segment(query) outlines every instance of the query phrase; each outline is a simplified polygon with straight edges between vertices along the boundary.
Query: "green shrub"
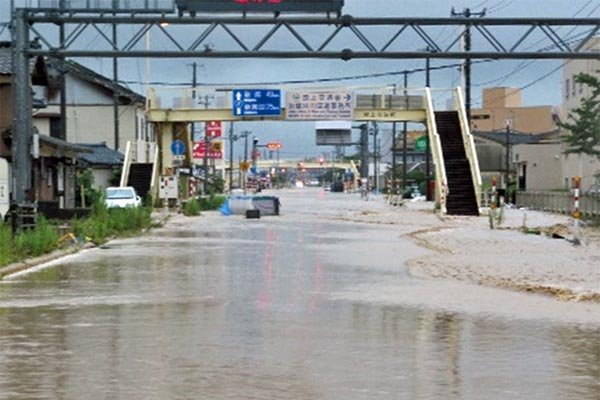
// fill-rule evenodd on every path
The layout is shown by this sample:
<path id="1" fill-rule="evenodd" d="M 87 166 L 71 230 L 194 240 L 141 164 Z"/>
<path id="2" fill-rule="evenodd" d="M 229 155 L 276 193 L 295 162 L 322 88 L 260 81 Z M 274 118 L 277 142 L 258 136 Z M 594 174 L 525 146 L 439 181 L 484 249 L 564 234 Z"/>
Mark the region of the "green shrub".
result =
<path id="1" fill-rule="evenodd" d="M 134 234 L 152 226 L 151 208 L 147 207 L 140 207 L 114 208 L 108 209 L 105 204 L 103 199 L 98 199 L 93 203 L 92 212 L 88 218 L 72 221 L 74 236 L 88 238 L 96 243 L 105 243 L 110 237 L 117 236 L 126 236 Z"/>
<path id="2" fill-rule="evenodd" d="M 195 198 L 184 203 L 183 208 L 182 210 L 184 215 L 189 216 L 196 216 L 200 215 L 200 203 Z"/>
<path id="3" fill-rule="evenodd" d="M 215 210 L 219 209 L 223 204 L 226 200 L 226 196 L 222 195 L 210 195 L 212 196 L 200 198 L 199 201 L 200 207 L 202 211 Z"/>
<path id="4" fill-rule="evenodd" d="M 44 217 L 39 217 L 37 223 L 36 229 L 19 232 L 13 238 L 11 225 L 1 223 L 0 228 L 0 265 L 4 266 L 27 258 L 39 256 L 50 252 L 56 249 L 60 234 Z"/>
<path id="5" fill-rule="evenodd" d="M 60 236 L 56 229 L 48 223 L 48 222 L 43 216 L 38 217 L 36 228 L 33 230 L 23 231 L 18 233 L 15 238 L 14 241 L 17 253 L 22 258 L 39 256 L 51 252 L 57 248 L 57 243 L 60 238 Z"/>

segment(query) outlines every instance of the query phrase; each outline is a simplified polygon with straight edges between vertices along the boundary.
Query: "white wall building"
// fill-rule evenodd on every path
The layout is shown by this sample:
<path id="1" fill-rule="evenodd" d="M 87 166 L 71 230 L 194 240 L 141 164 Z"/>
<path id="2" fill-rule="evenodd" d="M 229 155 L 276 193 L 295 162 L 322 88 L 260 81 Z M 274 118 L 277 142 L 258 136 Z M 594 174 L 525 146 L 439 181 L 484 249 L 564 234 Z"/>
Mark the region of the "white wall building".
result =
<path id="1" fill-rule="evenodd" d="M 584 192 L 600 183 L 600 160 L 593 156 L 573 154 L 565 154 L 566 145 L 558 137 L 553 140 L 540 143 L 515 146 L 513 160 L 516 164 L 520 182 L 525 182 L 525 190 L 542 190 L 565 189 L 571 188 L 572 177 L 581 176 L 582 180 L 581 186 Z M 575 77 L 582 72 L 600 77 L 600 60 L 566 60 L 563 69 L 563 101 L 561 109 L 562 119 L 566 122 L 574 109 L 579 107 L 583 99 L 591 96 L 591 88 L 576 82 Z M 600 37 L 594 37 L 584 45 L 584 49 L 600 51 Z M 565 135 L 569 132 L 560 132 Z"/>
<path id="2" fill-rule="evenodd" d="M 66 138 L 61 131 L 60 117 L 60 94 L 59 90 L 53 90 L 48 100 L 48 107 L 37 112 L 34 116 L 34 125 L 43 134 L 54 137 L 62 138 L 72 143 L 98 143 L 105 142 L 109 148 L 124 152 L 128 141 L 155 142 L 156 137 L 152 126 L 146 122 L 145 113 L 145 98 L 122 85 L 118 85 L 119 99 L 119 138 L 118 149 L 115 144 L 113 96 L 114 91 L 112 80 L 97 73 L 78 63 L 71 61 L 66 61 L 63 65 L 50 61 L 50 74 L 55 74 L 54 78 L 58 78 L 59 71 L 65 71 L 66 93 Z"/>
<path id="3" fill-rule="evenodd" d="M 566 121 L 572 110 L 580 106 L 582 100 L 591 96 L 592 92 L 591 88 L 576 82 L 575 77 L 581 73 L 586 73 L 591 75 L 600 76 L 600 60 L 596 59 L 589 60 L 575 60 L 567 61 L 563 69 L 563 114 Z M 600 178 L 600 161 L 598 158 L 585 155 L 570 154 L 570 155 L 561 154 L 562 161 L 561 175 L 564 188 L 569 187 L 572 176 L 582 176 L 582 188 L 585 190 L 597 183 Z M 587 50 L 592 49 L 600 52 L 600 37 L 594 37 L 583 47 Z"/>

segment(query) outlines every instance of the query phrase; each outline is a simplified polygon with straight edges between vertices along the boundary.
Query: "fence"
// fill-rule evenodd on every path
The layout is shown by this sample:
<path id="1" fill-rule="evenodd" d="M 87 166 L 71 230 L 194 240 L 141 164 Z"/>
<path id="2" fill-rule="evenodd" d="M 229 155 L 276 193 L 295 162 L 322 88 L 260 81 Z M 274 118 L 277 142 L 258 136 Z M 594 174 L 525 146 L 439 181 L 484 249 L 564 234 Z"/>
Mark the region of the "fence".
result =
<path id="1" fill-rule="evenodd" d="M 517 192 L 516 199 L 516 203 L 518 207 L 525 207 L 536 210 L 552 212 L 556 213 L 569 214 L 573 211 L 573 194 L 570 192 L 559 192 L 538 191 L 534 192 Z M 589 217 L 600 217 L 600 193 L 585 194 L 580 197 L 580 211 L 582 215 Z"/>

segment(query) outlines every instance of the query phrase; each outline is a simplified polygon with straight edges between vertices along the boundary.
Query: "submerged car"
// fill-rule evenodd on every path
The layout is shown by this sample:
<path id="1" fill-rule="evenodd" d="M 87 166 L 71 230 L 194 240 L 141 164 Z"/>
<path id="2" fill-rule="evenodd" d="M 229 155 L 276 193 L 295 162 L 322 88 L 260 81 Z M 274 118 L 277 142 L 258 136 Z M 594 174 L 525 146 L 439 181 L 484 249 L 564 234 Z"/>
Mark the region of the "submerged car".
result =
<path id="1" fill-rule="evenodd" d="M 106 204 L 108 208 L 141 207 L 141 198 L 137 194 L 133 187 L 108 187 L 106 190 Z"/>

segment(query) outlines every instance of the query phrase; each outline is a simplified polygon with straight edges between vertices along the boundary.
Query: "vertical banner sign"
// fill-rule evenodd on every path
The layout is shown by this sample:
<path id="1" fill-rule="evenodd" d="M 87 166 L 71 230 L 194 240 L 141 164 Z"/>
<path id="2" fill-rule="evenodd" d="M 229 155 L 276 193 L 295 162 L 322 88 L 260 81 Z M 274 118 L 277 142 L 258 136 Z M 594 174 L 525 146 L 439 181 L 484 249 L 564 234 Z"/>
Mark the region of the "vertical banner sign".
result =
<path id="1" fill-rule="evenodd" d="M 345 91 L 324 91 L 320 92 L 300 91 L 291 91 L 286 93 L 286 108 L 288 120 L 313 120 L 317 121 L 328 120 L 354 120 L 354 107 L 355 97 L 353 92 Z"/>
<path id="2" fill-rule="evenodd" d="M 222 137 L 222 122 L 220 121 L 210 121 L 206 123 L 206 136 L 212 138 Z"/>

